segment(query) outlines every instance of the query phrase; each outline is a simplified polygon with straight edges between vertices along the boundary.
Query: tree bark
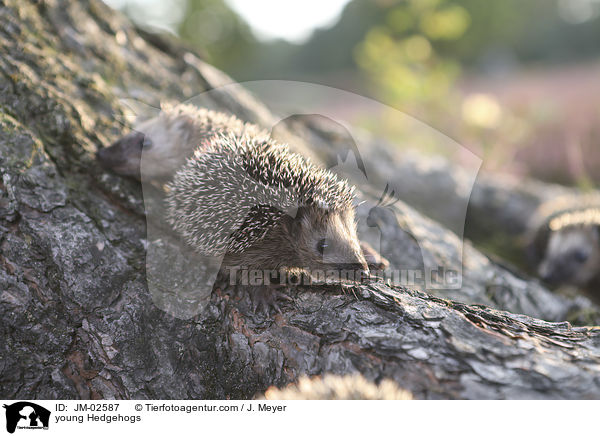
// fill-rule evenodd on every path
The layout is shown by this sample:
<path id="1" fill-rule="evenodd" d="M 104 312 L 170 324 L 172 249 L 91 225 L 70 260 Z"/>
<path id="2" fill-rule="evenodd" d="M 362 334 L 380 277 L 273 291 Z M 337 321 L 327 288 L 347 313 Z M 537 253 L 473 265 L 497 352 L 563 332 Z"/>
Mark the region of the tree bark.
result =
<path id="1" fill-rule="evenodd" d="M 282 386 L 305 374 L 360 372 L 370 380 L 392 379 L 419 398 L 599 398 L 600 335 L 594 329 L 538 320 L 599 320 L 598 310 L 585 300 L 570 300 L 550 293 L 536 282 L 514 275 L 467 244 L 463 254 L 459 238 L 402 202 L 396 205 L 401 220 L 383 213 L 378 222 L 394 237 L 387 257 L 396 267 L 433 258 L 449 266 L 465 264 L 462 290 L 435 291 L 460 303 L 412 290 L 375 283 L 344 289 L 337 287 L 301 287 L 284 290 L 293 300 L 283 303 L 280 315 L 254 313 L 249 293 L 224 287 L 214 294 L 205 313 L 186 320 L 175 318 L 154 305 L 146 281 L 145 249 L 148 244 L 142 194 L 139 184 L 103 171 L 94 159 L 94 151 L 123 135 L 129 120 L 122 97 L 133 97 L 157 106 L 160 100 L 183 100 L 231 80 L 182 46 L 136 30 L 132 24 L 97 0 L 4 1 L 0 2 L 0 170 L 0 327 L 4 340 L 0 349 L 0 397 L 45 399 L 152 398 L 249 398 L 273 385 Z M 239 88 L 215 99 L 214 106 L 261 124 L 270 117 L 269 111 Z M 320 157 L 331 146 L 326 140 L 311 145 L 325 149 L 306 151 Z M 363 216 L 369 212 L 369 201 L 358 210 Z M 420 261 L 409 254 L 420 252 Z M 180 268 L 189 270 L 183 259 Z"/>

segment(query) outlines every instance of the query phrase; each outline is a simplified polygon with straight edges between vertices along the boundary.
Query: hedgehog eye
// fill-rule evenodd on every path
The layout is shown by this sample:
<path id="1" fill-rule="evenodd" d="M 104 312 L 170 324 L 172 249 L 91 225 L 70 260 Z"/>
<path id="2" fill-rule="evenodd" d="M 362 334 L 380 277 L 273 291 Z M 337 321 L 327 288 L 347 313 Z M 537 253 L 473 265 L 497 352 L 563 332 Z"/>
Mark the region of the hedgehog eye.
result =
<path id="1" fill-rule="evenodd" d="M 147 136 L 145 136 L 143 141 L 142 144 L 143 149 L 147 149 L 146 150 L 151 148 L 153 144 L 151 139 Z"/>
<path id="2" fill-rule="evenodd" d="M 587 261 L 589 257 L 589 254 L 583 251 L 579 250 L 578 250 L 574 252 L 573 256 L 576 261 L 580 263 L 583 263 Z"/>
<path id="3" fill-rule="evenodd" d="M 318 252 L 322 255 L 324 254 L 325 250 L 328 246 L 328 242 L 327 239 L 323 239 L 319 240 L 316 247 Z"/>

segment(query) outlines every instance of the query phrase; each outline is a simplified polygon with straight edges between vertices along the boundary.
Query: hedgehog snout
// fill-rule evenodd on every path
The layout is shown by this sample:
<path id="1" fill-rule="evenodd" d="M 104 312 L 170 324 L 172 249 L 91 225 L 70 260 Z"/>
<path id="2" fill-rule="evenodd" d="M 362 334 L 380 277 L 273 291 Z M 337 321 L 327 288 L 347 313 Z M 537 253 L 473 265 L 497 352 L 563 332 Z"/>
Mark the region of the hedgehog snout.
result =
<path id="1" fill-rule="evenodd" d="M 539 274 L 543 281 L 551 285 L 558 285 L 567 282 L 573 276 L 574 272 L 572 265 L 564 262 L 552 262 L 546 261 L 540 265 L 539 270 Z"/>
<path id="2" fill-rule="evenodd" d="M 369 270 L 368 265 L 365 263 L 346 263 L 344 264 L 340 264 L 336 265 L 337 269 L 341 270 L 356 271 L 363 271 L 368 274 Z"/>
<path id="3" fill-rule="evenodd" d="M 325 263 L 329 265 L 332 268 L 338 270 L 354 271 L 356 272 L 361 271 L 369 274 L 369 269 L 367 261 L 361 253 L 345 253 L 341 258 L 329 260 L 325 259 Z"/>
<path id="4" fill-rule="evenodd" d="M 130 176 L 138 176 L 140 166 L 142 145 L 144 140 L 144 135 L 138 132 L 134 132 L 116 141 L 108 147 L 99 149 L 96 154 L 97 159 L 103 167 L 111 170 L 121 175 Z"/>

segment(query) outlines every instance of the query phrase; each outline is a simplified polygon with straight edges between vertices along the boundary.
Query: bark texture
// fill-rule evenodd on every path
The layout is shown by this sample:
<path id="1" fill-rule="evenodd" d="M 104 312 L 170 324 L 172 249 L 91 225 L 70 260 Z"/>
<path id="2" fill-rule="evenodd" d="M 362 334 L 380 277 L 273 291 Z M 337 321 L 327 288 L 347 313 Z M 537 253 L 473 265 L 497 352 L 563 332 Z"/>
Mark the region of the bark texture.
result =
<path id="1" fill-rule="evenodd" d="M 449 267 L 465 264 L 462 290 L 438 290 L 436 295 L 376 283 L 345 289 L 330 287 L 287 289 L 291 300 L 282 304 L 282 313 L 268 316 L 252 311 L 249 293 L 224 287 L 214 294 L 206 314 L 186 320 L 176 319 L 153 304 L 147 285 L 145 254 L 148 244 L 140 185 L 101 170 L 94 159 L 94 151 L 123 135 L 130 120 L 121 98 L 133 97 L 157 106 L 161 100 L 184 100 L 230 80 L 181 45 L 134 29 L 133 25 L 99 1 L 34 1 L 0 0 L 0 315 L 0 398 L 137 398 L 250 398 L 272 385 L 283 386 L 306 374 L 361 372 L 368 380 L 392 379 L 419 398 L 600 398 L 600 336 L 594 328 L 574 327 L 564 320 L 586 323 L 600 321 L 598 309 L 585 299 L 570 300 L 553 294 L 534 281 L 516 275 L 467 244 L 461 253 L 461 241 L 450 231 L 403 203 L 396 203 L 398 215 L 377 211 L 377 222 L 389 237 L 384 253 L 394 267 L 440 262 Z M 245 120 L 268 125 L 270 112 L 240 88 L 216 94 L 213 106 L 235 113 Z M 293 147 L 319 159 L 336 154 L 334 144 L 310 126 L 290 127 L 289 135 L 300 134 Z M 400 159 L 392 149 L 371 154 L 382 170 Z M 368 215 L 374 199 L 365 187 L 359 215 Z M 442 172 L 429 183 L 446 186 Z M 181 272 L 193 270 L 181 255 Z M 396 171 L 410 170 L 398 164 Z"/>

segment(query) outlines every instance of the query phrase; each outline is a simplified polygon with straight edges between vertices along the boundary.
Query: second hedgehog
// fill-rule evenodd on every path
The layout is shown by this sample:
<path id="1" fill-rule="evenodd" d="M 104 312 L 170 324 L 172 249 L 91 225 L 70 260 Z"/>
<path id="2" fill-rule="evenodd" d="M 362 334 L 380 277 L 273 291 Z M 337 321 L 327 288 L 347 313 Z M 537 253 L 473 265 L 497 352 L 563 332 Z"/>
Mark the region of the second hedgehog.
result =
<path id="1" fill-rule="evenodd" d="M 588 195 L 559 197 L 541 205 L 533 218 L 531 223 L 532 235 L 529 250 L 540 277 L 549 284 L 558 287 L 569 285 L 590 291 L 598 297 L 598 287 L 600 283 L 600 199 L 597 195 L 589 194 Z"/>
<path id="2" fill-rule="evenodd" d="M 144 167 L 144 177 L 161 179 L 166 173 L 156 162 L 180 162 L 167 186 L 167 220 L 178 234 L 197 251 L 205 255 L 223 256 L 223 265 L 262 270 L 288 270 L 312 273 L 346 270 L 369 271 L 365 254 L 371 259 L 377 255 L 360 243 L 357 236 L 353 201 L 355 189 L 329 171 L 318 167 L 274 140 L 256 126 L 245 124 L 234 117 L 185 105 L 165 109 L 161 115 L 144 123 L 144 131 L 135 134 L 140 151 L 144 142 L 153 145 L 144 149 L 143 161 L 153 163 Z M 118 158 L 114 165 L 112 149 L 131 156 L 124 145 L 129 143 L 122 140 L 98 155 L 103 163 L 119 172 Z"/>

